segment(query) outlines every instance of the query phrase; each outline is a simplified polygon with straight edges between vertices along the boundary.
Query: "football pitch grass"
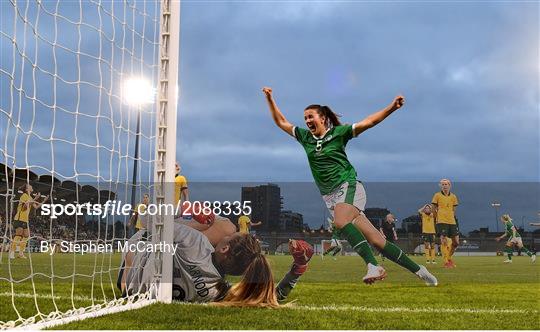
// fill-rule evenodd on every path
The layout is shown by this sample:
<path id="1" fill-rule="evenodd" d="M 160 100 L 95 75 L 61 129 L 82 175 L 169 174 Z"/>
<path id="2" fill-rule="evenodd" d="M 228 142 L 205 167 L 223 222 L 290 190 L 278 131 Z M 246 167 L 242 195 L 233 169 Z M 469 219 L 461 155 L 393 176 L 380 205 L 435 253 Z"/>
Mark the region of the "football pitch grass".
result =
<path id="1" fill-rule="evenodd" d="M 514 257 L 514 264 L 502 264 L 504 257 L 456 257 L 457 268 L 446 270 L 440 264 L 427 266 L 439 280 L 439 287 L 428 287 L 412 274 L 386 259 L 383 263 L 389 274 L 384 281 L 368 286 L 360 282 L 365 270 L 363 261 L 358 256 L 340 257 L 336 260 L 315 256 L 310 263 L 310 267 L 288 299 L 291 304 L 279 309 L 217 307 L 210 305 L 174 303 L 170 304 L 154 304 L 143 308 L 70 323 L 53 329 L 273 329 L 540 329 L 540 265 L 531 263 L 528 257 Z M 47 314 L 57 308 L 62 311 L 73 309 L 72 305 L 86 306 L 111 298 L 115 292 L 116 270 L 108 274 L 106 267 L 118 268 L 120 255 L 85 255 L 76 257 L 76 270 L 73 264 L 73 254 L 59 254 L 51 256 L 43 254 L 32 254 L 35 290 L 39 296 L 35 297 L 31 280 L 27 279 L 30 271 L 29 260 L 16 259 L 11 266 L 11 274 L 15 280 L 23 280 L 13 284 L 14 297 L 12 302 L 11 286 L 6 280 L 0 279 L 0 322 L 18 318 L 13 303 L 22 317 L 28 317 L 37 313 L 36 304 L 42 314 Z M 291 264 L 291 256 L 268 256 L 273 268 L 276 284 Z M 3 254 L 0 278 L 9 277 L 7 256 Z M 51 264 L 54 268 L 55 279 L 52 286 L 49 278 L 41 274 L 51 274 Z M 423 263 L 422 257 L 415 257 L 416 262 Z M 50 293 L 54 287 L 54 298 Z"/>

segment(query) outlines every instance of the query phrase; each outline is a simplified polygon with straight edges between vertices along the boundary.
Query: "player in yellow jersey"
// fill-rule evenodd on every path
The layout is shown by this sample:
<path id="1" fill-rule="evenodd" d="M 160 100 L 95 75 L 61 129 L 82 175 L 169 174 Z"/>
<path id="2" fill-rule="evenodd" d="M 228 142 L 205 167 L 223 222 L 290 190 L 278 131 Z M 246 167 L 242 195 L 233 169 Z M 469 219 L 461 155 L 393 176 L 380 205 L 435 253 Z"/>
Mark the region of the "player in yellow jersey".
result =
<path id="1" fill-rule="evenodd" d="M 15 216 L 13 220 L 12 225 L 15 230 L 15 235 L 12 241 L 9 254 L 10 259 L 15 259 L 15 251 L 19 248 L 18 258 L 27 258 L 24 254 L 29 236 L 29 216 L 32 207 L 36 209 L 40 207 L 48 198 L 50 196 L 46 196 L 40 203 L 38 200 L 40 193 L 33 194 L 33 187 L 29 184 L 25 184 L 19 189 L 23 191 L 22 195 L 20 196 Z"/>
<path id="2" fill-rule="evenodd" d="M 180 201 L 183 202 L 189 201 L 189 194 L 188 183 L 186 177 L 180 174 L 181 170 L 181 168 L 178 162 L 176 162 L 175 167 L 176 168 L 175 173 L 176 174 L 175 179 L 175 202 L 174 200 L 175 207 Z M 181 214 L 177 216 L 176 215 L 174 219 L 181 218 Z"/>
<path id="3" fill-rule="evenodd" d="M 250 227 L 253 226 L 258 226 L 262 224 L 262 222 L 258 222 L 254 223 L 250 221 L 252 220 L 247 215 L 243 215 L 239 217 L 238 222 L 239 228 L 239 232 L 243 234 L 249 234 L 250 232 Z"/>
<path id="4" fill-rule="evenodd" d="M 148 215 L 145 214 L 147 206 L 148 206 L 149 202 L 149 195 L 144 193 L 142 202 L 137 205 L 132 217 L 131 218 L 130 223 L 131 227 L 134 223 L 137 231 L 146 230 L 148 226 Z"/>
<path id="5" fill-rule="evenodd" d="M 189 201 L 189 194 L 188 183 L 186 177 L 180 174 L 181 170 L 181 168 L 178 162 L 176 162 L 175 168 L 176 166 L 175 187 L 175 203 L 178 203 L 179 200 L 185 201 Z"/>
<path id="6" fill-rule="evenodd" d="M 431 204 L 426 204 L 420 209 L 418 211 L 421 216 L 422 224 L 422 238 L 424 242 L 424 251 L 426 259 L 426 264 L 436 264 L 435 257 L 435 240 L 436 234 L 434 217 L 433 210 Z"/>
<path id="7" fill-rule="evenodd" d="M 459 244 L 459 229 L 456 222 L 455 213 L 456 206 L 459 204 L 457 196 L 453 193 L 450 192 L 451 186 L 450 180 L 446 179 L 442 179 L 439 184 L 440 184 L 441 191 L 435 193 L 432 200 L 432 204 L 436 207 L 434 215 L 435 216 L 437 233 L 440 238 L 441 250 L 445 264 L 444 268 L 453 268 L 456 266 L 451 258 Z M 452 239 L 452 245 L 449 247 L 444 245 L 447 243 L 447 238 Z"/>

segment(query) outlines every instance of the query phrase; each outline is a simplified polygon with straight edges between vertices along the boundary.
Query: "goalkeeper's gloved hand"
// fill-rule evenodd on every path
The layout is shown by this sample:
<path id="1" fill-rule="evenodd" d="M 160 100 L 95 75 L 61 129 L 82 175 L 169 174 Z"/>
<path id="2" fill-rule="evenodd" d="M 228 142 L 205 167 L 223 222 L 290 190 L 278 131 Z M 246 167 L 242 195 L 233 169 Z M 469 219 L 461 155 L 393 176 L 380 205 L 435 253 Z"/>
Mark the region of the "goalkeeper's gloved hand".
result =
<path id="1" fill-rule="evenodd" d="M 313 255 L 314 251 L 312 246 L 303 240 L 299 240 L 289 239 L 289 251 L 293 257 L 294 261 L 291 269 L 292 273 L 298 275 L 302 275 L 307 269 L 308 263 Z"/>
<path id="2" fill-rule="evenodd" d="M 194 205 L 189 202 L 182 202 L 182 217 L 185 219 L 192 219 L 201 224 L 205 225 L 209 225 L 213 224 L 215 220 L 215 216 L 213 212 L 206 213 L 205 208 L 198 204 L 197 203 L 198 207 L 194 209 L 193 208 Z"/>

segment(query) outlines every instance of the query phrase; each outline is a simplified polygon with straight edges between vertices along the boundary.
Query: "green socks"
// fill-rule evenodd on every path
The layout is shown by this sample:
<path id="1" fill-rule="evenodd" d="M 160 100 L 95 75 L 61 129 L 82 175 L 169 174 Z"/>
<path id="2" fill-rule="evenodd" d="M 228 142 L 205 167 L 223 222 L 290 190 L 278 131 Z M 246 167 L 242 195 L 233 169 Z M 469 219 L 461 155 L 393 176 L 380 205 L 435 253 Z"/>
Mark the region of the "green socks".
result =
<path id="1" fill-rule="evenodd" d="M 504 251 L 507 255 L 509 260 L 512 260 L 513 252 L 513 248 L 506 247 Z M 533 255 L 526 247 L 522 247 L 521 250 L 526 253 L 529 257 L 532 257 Z"/>
<path id="2" fill-rule="evenodd" d="M 392 243 L 387 240 L 385 246 L 382 250 L 383 255 L 399 265 L 414 273 L 418 272 L 420 270 L 420 266 L 413 261 L 398 247 Z"/>
<path id="3" fill-rule="evenodd" d="M 349 223 L 340 229 L 339 233 L 342 239 L 347 240 L 351 247 L 365 260 L 366 264 L 370 263 L 378 267 L 378 263 L 373 254 L 372 250 L 364 236 L 352 223 Z"/>
<path id="4" fill-rule="evenodd" d="M 505 251 L 507 255 L 509 260 L 512 260 L 513 253 L 513 249 L 511 248 L 506 247 L 504 251 Z"/>
<path id="5" fill-rule="evenodd" d="M 349 223 L 340 229 L 341 238 L 348 241 L 351 246 L 364 260 L 366 264 L 370 263 L 376 266 L 379 266 L 368 243 L 364 236 L 352 223 Z M 382 251 L 383 255 L 399 265 L 414 273 L 418 272 L 420 270 L 420 266 L 413 261 L 397 246 L 390 242 L 387 241 Z"/>

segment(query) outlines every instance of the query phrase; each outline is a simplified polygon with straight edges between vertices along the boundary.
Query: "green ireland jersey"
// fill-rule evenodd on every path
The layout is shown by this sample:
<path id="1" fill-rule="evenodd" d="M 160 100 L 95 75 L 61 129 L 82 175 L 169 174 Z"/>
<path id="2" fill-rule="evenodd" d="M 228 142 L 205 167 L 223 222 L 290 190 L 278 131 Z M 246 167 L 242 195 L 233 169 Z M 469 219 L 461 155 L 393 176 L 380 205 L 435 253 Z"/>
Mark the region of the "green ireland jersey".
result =
<path id="1" fill-rule="evenodd" d="M 357 174 L 355 170 L 348 160 L 345 150 L 346 145 L 349 140 L 354 137 L 352 125 L 341 125 L 334 127 L 327 131 L 323 137 L 318 138 L 311 134 L 309 130 L 303 128 L 295 127 L 293 131 L 294 135 L 297 140 L 304 148 L 306 152 L 313 177 L 322 195 L 326 195 L 331 193 L 336 190 L 339 186 L 345 182 L 355 182 Z"/>
<path id="2" fill-rule="evenodd" d="M 509 221 L 505 223 L 505 228 L 506 234 L 509 238 L 510 239 L 514 237 L 514 233 L 513 230 L 514 226 L 512 222 L 510 221 Z M 521 237 L 519 233 L 517 232 L 517 228 L 515 234 L 516 239 L 517 237 Z"/>

